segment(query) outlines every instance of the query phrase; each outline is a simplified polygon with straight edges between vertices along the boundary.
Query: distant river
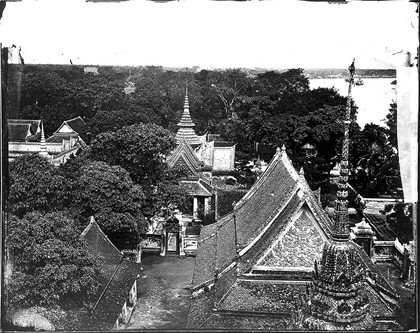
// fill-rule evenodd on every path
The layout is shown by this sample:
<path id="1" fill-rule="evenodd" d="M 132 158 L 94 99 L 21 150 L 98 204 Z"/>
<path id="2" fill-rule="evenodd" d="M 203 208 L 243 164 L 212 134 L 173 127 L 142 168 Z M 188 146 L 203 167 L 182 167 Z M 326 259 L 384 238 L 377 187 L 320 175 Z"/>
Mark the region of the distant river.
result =
<path id="1" fill-rule="evenodd" d="M 358 111 L 357 122 L 363 130 L 364 125 L 368 123 L 373 123 L 384 126 L 384 120 L 389 111 L 389 107 L 392 102 L 396 100 L 396 85 L 391 85 L 391 82 L 395 80 L 395 78 L 363 78 L 364 85 L 358 86 L 353 86 L 352 91 L 352 95 L 355 102 L 358 107 Z M 341 95 L 346 97 L 348 93 L 348 84 L 344 79 L 310 79 L 310 88 L 327 87 L 335 87 Z"/>

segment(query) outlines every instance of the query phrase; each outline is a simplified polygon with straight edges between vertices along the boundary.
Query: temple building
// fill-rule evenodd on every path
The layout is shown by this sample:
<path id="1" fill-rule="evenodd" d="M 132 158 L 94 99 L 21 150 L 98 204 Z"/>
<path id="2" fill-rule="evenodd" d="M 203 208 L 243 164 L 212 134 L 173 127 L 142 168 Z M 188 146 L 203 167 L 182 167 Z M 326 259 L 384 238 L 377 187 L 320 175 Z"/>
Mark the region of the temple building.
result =
<path id="1" fill-rule="evenodd" d="M 65 163 L 70 156 L 74 155 L 81 149 L 85 149 L 89 140 L 88 128 L 86 124 L 80 117 L 77 117 L 63 122 L 61 126 L 56 130 L 52 136 L 45 138 L 44 128 L 41 120 L 8 119 L 8 135 L 9 161 L 21 155 L 29 153 L 38 153 L 42 156 L 46 157 L 52 164 L 57 165 Z"/>
<path id="2" fill-rule="evenodd" d="M 287 155 L 285 147 L 278 149 L 270 163 L 247 194 L 233 208 L 233 212 L 219 219 L 216 223 L 203 227 L 199 240 L 191 291 L 193 297 L 188 318 L 188 328 L 199 329 L 264 329 L 287 330 L 305 329 L 326 330 L 379 330 L 400 329 L 396 314 L 400 297 L 371 259 L 366 251 L 366 240 L 360 238 L 368 232 L 358 233 L 357 243 L 350 238 L 347 194 L 348 164 L 348 126 L 350 122 L 345 120 L 345 134 L 336 205 L 333 218 L 329 217 L 322 208 L 318 199 L 309 187 L 302 170 L 298 174 Z M 359 224 L 359 229 L 366 227 Z"/>
<path id="3" fill-rule="evenodd" d="M 320 260 L 323 247 L 334 235 L 334 224 L 321 207 L 318 199 L 310 189 L 302 173 L 297 174 L 284 148 L 277 152 L 267 169 L 250 190 L 234 207 L 234 212 L 223 217 L 214 224 L 203 227 L 198 243 L 198 250 L 192 284 L 193 299 L 188 320 L 188 328 L 223 329 L 236 328 L 299 329 L 304 327 L 302 323 L 302 313 L 314 272 L 318 269 L 314 264 L 315 260 Z M 349 240 L 354 260 L 354 267 L 369 274 L 369 288 L 366 295 L 371 305 L 373 320 L 394 324 L 396 320 L 394 313 L 398 299 L 395 291 L 384 278 L 361 247 Z"/>
<path id="4" fill-rule="evenodd" d="M 188 91 L 186 91 L 184 106 L 184 110 L 178 125 L 177 123 L 178 128 L 175 139 L 178 146 L 184 139 L 193 149 L 201 164 L 211 169 L 212 172 L 226 172 L 233 171 L 235 167 L 235 148 L 236 144 L 226 141 L 220 139 L 220 135 L 214 134 L 205 134 L 199 137 L 194 130 L 195 125 L 190 116 L 188 97 Z"/>

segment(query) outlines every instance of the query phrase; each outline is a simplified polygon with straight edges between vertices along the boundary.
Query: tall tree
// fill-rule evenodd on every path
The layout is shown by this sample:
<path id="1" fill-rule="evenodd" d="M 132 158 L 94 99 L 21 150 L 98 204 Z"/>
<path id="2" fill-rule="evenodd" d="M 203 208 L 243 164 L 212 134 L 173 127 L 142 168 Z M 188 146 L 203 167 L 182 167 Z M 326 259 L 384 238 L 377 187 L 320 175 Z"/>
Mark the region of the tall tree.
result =
<path id="1" fill-rule="evenodd" d="M 55 167 L 50 164 L 46 159 L 37 154 L 30 154 L 18 157 L 9 164 L 9 191 L 8 206 L 11 213 L 21 217 L 28 212 L 36 210 L 46 212 L 54 210 L 60 210 L 67 206 L 71 200 L 71 195 L 69 189 L 70 184 L 66 180 Z"/>
<path id="2" fill-rule="evenodd" d="M 107 162 L 111 165 L 118 165 L 127 170 L 134 181 L 144 187 L 155 183 L 163 177 L 166 166 L 164 159 L 175 146 L 175 142 L 174 135 L 166 129 L 154 124 L 135 124 L 137 125 L 126 126 L 115 132 L 108 132 L 97 135 L 95 139 L 89 147 L 88 156 L 94 160 Z"/>
<path id="3" fill-rule="evenodd" d="M 62 212 L 56 212 L 45 214 L 36 211 L 26 214 L 22 219 L 12 215 L 9 220 L 7 242 L 8 249 L 10 253 L 13 269 L 11 276 L 6 281 L 7 289 L 10 294 L 10 304 L 15 307 L 31 305 L 39 305 L 44 306 L 59 305 L 65 308 L 76 306 L 82 306 L 82 302 L 87 300 L 89 296 L 95 294 L 98 288 L 98 279 L 99 272 L 96 265 L 95 257 L 87 251 L 85 244 L 79 240 L 80 235 L 74 221 Z"/>
<path id="4" fill-rule="evenodd" d="M 79 176 L 76 180 L 73 192 L 73 198 L 71 206 L 80 213 L 82 220 L 86 220 L 90 216 L 94 216 L 99 225 L 108 236 L 114 244 L 123 246 L 125 243 L 132 244 L 136 244 L 138 240 L 139 235 L 147 229 L 147 224 L 142 213 L 143 204 L 145 199 L 144 194 L 140 186 L 134 184 L 127 171 L 118 166 L 111 166 L 103 162 L 95 162 L 88 162 L 81 167 Z"/>

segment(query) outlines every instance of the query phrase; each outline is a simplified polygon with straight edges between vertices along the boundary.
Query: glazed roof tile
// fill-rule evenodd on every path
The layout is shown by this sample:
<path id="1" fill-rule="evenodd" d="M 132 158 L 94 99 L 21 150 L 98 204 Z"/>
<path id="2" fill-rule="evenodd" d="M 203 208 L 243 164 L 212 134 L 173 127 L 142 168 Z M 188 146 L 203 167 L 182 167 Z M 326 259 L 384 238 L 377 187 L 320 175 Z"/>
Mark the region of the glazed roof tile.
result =
<path id="1" fill-rule="evenodd" d="M 117 264 L 122 260 L 123 255 L 108 238 L 93 218 L 92 217 L 89 224 L 81 234 L 80 238 L 85 241 L 90 251 L 91 252 L 98 255 L 100 259 L 109 264 Z"/>
<path id="2" fill-rule="evenodd" d="M 98 320 L 108 322 L 111 329 L 117 319 L 127 298 L 131 288 L 141 270 L 141 265 L 123 258 L 107 289 L 97 306 L 94 313 Z"/>
<path id="3" fill-rule="evenodd" d="M 250 190 L 235 206 L 237 221 L 237 227 L 238 243 L 240 248 L 247 246 L 260 231 L 270 222 L 273 217 L 273 212 L 280 207 L 284 206 L 296 190 L 298 185 L 299 176 L 293 167 L 285 152 L 282 152 L 275 155 L 266 170 Z"/>
<path id="4" fill-rule="evenodd" d="M 26 142 L 26 140 L 30 135 L 30 125 L 28 124 L 10 124 L 9 122 L 8 127 L 8 138 L 9 142 Z"/>
<path id="5" fill-rule="evenodd" d="M 285 314 L 291 314 L 295 312 L 297 307 L 305 295 L 306 291 L 306 282 L 283 281 L 263 280 L 245 280 L 239 279 L 235 285 L 217 308 L 221 310 L 258 313 Z"/>
<path id="6" fill-rule="evenodd" d="M 132 286 L 141 268 L 139 264 L 123 259 L 123 255 L 112 243 L 107 237 L 92 217 L 89 225 L 85 228 L 80 237 L 86 244 L 90 252 L 98 256 L 99 267 L 101 274 L 101 287 L 97 294 L 98 298 L 102 295 L 94 312 L 98 322 L 108 322 L 111 329 L 118 316 Z M 109 284 L 103 296 L 102 294 L 108 282 Z"/>
<path id="7" fill-rule="evenodd" d="M 214 279 L 215 273 L 216 241 L 216 237 L 215 233 L 210 233 L 210 230 L 206 230 L 205 231 L 206 227 L 204 227 L 201 233 L 200 238 L 198 242 L 197 252 L 194 269 L 192 283 L 193 288 L 197 288 Z"/>
<path id="8" fill-rule="evenodd" d="M 216 269 L 220 272 L 224 270 L 228 266 L 229 266 L 236 256 L 235 228 L 233 214 L 230 218 L 224 219 L 222 223 L 217 227 L 216 234 L 217 239 L 216 246 L 217 246 L 216 253 Z"/>

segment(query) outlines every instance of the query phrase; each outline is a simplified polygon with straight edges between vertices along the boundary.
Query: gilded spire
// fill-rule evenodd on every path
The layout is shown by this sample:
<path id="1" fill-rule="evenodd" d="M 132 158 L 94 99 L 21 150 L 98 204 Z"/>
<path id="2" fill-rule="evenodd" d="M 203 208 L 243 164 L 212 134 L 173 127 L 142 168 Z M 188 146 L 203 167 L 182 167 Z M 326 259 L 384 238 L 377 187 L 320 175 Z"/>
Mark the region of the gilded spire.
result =
<path id="1" fill-rule="evenodd" d="M 179 127 L 195 127 L 195 125 L 191 118 L 189 108 L 188 91 L 188 87 L 187 85 L 186 90 L 184 104 L 184 110 L 181 119 L 177 125 Z"/>
<path id="2" fill-rule="evenodd" d="M 195 147 L 201 144 L 201 140 L 199 138 L 196 134 L 194 130 L 195 125 L 191 118 L 189 108 L 188 91 L 188 87 L 187 85 L 186 90 L 184 104 L 184 110 L 180 120 L 178 124 L 177 123 L 178 129 L 175 139 L 178 145 L 184 138 L 191 146 Z"/>
<path id="3" fill-rule="evenodd" d="M 351 116 L 351 91 L 354 80 L 354 75 L 355 69 L 354 62 L 354 58 L 352 63 L 349 67 L 349 81 L 346 111 L 344 122 L 344 134 L 342 150 L 342 155 L 340 165 L 340 173 L 337 194 L 337 199 L 335 204 L 334 215 L 333 238 L 336 240 L 346 241 L 349 237 L 348 197 L 348 188 L 349 166 L 348 155 L 349 157 L 349 128 Z"/>

